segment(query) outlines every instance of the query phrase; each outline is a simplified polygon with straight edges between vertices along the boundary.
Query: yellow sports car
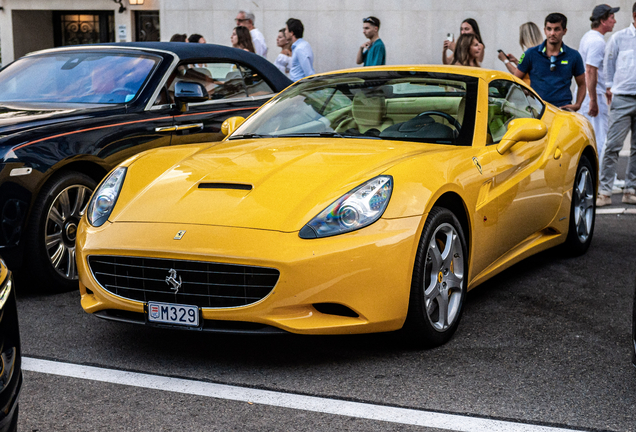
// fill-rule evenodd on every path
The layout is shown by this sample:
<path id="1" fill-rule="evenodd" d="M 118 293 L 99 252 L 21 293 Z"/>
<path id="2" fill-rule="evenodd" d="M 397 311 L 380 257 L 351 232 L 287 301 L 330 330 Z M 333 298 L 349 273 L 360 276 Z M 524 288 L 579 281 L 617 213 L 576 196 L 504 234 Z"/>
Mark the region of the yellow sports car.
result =
<path id="1" fill-rule="evenodd" d="M 531 88 L 508 73 L 461 67 L 407 66 L 356 69 L 317 75 L 299 81 L 268 102 L 247 120 L 233 116 L 223 125 L 228 137 L 222 142 L 160 148 L 134 156 L 115 168 L 94 192 L 78 230 L 78 264 L 82 308 L 102 318 L 150 325 L 225 332 L 263 332 L 284 331 L 302 334 L 345 334 L 403 330 L 408 339 L 419 345 L 436 346 L 449 340 L 459 324 L 466 292 L 529 255 L 560 244 L 573 254 L 585 253 L 593 236 L 598 165 L 593 131 L 582 115 L 563 111 L 542 101 Z"/>

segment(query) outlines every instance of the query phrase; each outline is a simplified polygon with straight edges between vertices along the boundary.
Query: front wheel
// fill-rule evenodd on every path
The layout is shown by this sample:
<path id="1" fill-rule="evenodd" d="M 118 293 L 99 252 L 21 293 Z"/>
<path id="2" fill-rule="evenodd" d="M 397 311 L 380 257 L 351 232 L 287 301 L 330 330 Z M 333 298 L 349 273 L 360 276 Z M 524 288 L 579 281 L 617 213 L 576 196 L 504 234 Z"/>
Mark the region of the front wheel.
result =
<path id="1" fill-rule="evenodd" d="M 23 272 L 27 278 L 37 285 L 38 289 L 43 288 L 48 291 L 55 291 L 77 289 L 78 277 L 75 256 L 75 243 L 78 224 L 86 208 L 91 195 L 96 186 L 96 181 L 82 173 L 72 172 L 65 172 L 57 175 L 43 187 L 31 213 L 28 235 L 26 245 L 26 253 L 28 258 L 25 262 Z"/>
<path id="2" fill-rule="evenodd" d="M 450 210 L 440 207 L 433 207 L 426 221 L 416 256 L 407 318 L 403 329 L 410 343 L 418 347 L 434 347 L 446 343 L 456 331 L 461 317 L 466 290 L 467 266 L 467 246 L 462 228 L 458 220 Z"/>
<path id="3" fill-rule="evenodd" d="M 591 164 L 586 156 L 582 156 L 576 171 L 575 181 L 573 186 L 568 235 L 565 244 L 565 248 L 571 255 L 576 256 L 584 254 L 590 246 L 592 240 L 595 221 L 596 200 L 595 179 L 594 171 Z"/>

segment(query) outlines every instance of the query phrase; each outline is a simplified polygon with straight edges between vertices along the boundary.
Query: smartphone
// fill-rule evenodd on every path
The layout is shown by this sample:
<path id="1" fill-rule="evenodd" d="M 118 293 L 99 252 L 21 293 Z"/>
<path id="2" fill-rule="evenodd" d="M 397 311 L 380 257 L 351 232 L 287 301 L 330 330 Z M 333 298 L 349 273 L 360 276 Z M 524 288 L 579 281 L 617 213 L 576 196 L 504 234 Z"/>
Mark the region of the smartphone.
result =
<path id="1" fill-rule="evenodd" d="M 455 40 L 454 39 L 454 34 L 452 33 L 447 33 L 447 37 L 446 40 L 451 41 Z"/>
<path id="2" fill-rule="evenodd" d="M 509 61 L 510 60 L 508 56 L 503 50 L 500 49 L 496 50 L 500 53 L 503 53 L 506 57 Z"/>

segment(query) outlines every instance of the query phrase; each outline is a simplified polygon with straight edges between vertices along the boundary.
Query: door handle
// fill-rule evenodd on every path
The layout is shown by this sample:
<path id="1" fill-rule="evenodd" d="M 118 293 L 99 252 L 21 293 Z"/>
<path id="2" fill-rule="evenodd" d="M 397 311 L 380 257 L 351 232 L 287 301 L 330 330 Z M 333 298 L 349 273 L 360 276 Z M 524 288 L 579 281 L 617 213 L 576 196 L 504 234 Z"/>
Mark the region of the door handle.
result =
<path id="1" fill-rule="evenodd" d="M 203 129 L 203 123 L 196 123 L 194 124 L 180 125 L 176 126 L 176 130 L 178 131 L 180 130 L 199 129 Z"/>
<path id="2" fill-rule="evenodd" d="M 159 127 L 155 128 L 155 132 L 172 132 L 181 130 L 198 129 L 203 129 L 203 123 L 197 123 L 193 124 L 181 125 L 175 126 L 163 127 Z"/>
<path id="3" fill-rule="evenodd" d="M 168 127 L 159 127 L 155 128 L 155 132 L 172 132 L 177 130 L 177 127 L 175 126 L 172 126 Z"/>

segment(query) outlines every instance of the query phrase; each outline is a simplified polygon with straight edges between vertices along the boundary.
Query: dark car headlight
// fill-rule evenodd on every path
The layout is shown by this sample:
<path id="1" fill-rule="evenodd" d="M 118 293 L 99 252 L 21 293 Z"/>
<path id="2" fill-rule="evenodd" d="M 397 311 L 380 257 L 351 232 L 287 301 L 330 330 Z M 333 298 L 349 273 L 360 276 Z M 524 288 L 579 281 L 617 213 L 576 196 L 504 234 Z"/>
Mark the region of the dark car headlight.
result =
<path id="1" fill-rule="evenodd" d="M 386 175 L 381 175 L 366 182 L 344 195 L 326 208 L 300 230 L 299 236 L 304 239 L 318 238 L 332 236 L 356 230 L 369 225 L 378 220 L 385 211 L 391 196 L 393 185 L 393 177 Z"/>
<path id="2" fill-rule="evenodd" d="M 88 222 L 93 226 L 98 227 L 104 224 L 108 219 L 115 205 L 122 187 L 127 169 L 126 167 L 118 167 L 110 173 L 94 193 L 88 206 L 87 215 Z"/>

